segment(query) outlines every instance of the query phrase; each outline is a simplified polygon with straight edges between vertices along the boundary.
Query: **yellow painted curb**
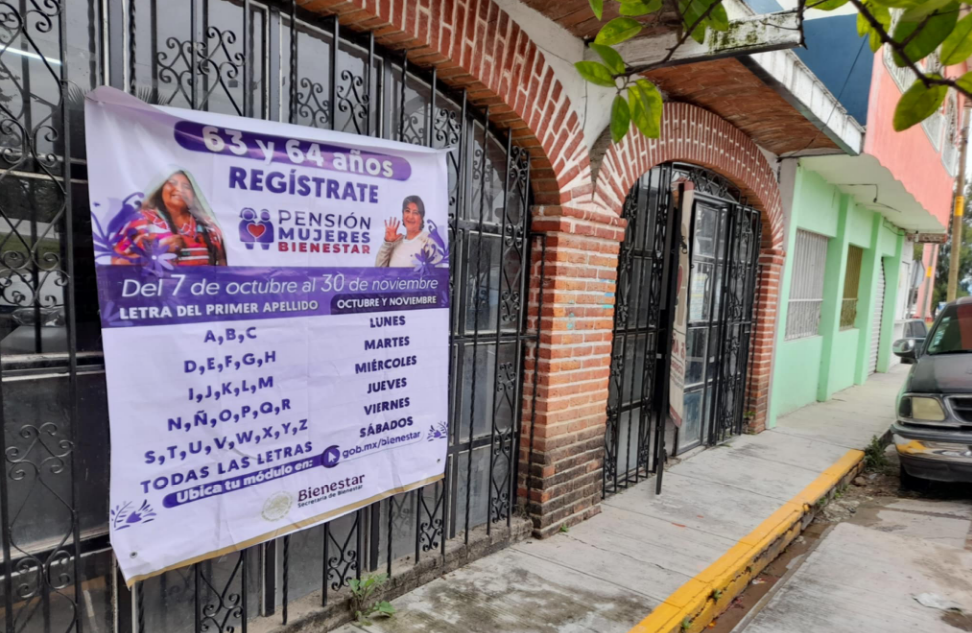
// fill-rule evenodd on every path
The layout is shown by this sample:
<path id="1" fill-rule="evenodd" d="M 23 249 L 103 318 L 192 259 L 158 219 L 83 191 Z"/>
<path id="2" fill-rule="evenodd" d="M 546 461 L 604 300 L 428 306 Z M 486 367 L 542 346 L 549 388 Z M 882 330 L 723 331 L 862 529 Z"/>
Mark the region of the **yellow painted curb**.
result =
<path id="1" fill-rule="evenodd" d="M 855 475 L 863 465 L 864 452 L 857 450 L 850 450 L 797 495 L 781 507 L 716 561 L 673 593 L 628 633 L 697 633 L 704 630 L 713 619 L 726 610 L 733 599 L 744 591 L 749 582 L 782 552 L 802 532 L 804 520 L 818 502 L 826 497 L 843 481 Z"/>

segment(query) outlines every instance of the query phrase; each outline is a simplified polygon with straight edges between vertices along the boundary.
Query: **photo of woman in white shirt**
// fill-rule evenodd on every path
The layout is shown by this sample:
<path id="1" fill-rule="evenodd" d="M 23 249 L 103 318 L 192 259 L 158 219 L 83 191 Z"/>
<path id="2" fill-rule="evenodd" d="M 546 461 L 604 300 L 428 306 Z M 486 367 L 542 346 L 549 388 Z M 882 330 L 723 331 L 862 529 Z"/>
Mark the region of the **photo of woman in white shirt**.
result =
<path id="1" fill-rule="evenodd" d="M 415 257 L 423 253 L 426 260 L 435 265 L 442 256 L 425 227 L 425 207 L 421 197 L 412 195 L 405 198 L 402 205 L 402 220 L 393 217 L 385 222 L 385 237 L 376 257 L 376 267 L 415 267 L 419 262 Z M 398 232 L 402 225 L 406 231 L 404 235 Z"/>

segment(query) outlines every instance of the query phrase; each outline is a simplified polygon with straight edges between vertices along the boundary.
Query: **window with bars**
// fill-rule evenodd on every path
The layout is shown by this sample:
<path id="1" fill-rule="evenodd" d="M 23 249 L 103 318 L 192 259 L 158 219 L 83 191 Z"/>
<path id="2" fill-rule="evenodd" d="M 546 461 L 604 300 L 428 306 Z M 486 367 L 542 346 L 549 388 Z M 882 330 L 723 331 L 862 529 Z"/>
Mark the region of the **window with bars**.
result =
<path id="1" fill-rule="evenodd" d="M 820 323 L 823 297 L 826 260 L 829 239 L 825 236 L 805 230 L 798 230 L 794 255 L 786 324 L 785 340 L 794 340 L 818 335 Z"/>
<path id="2" fill-rule="evenodd" d="M 858 300 L 863 253 L 863 249 L 850 245 L 848 249 L 848 257 L 847 261 L 840 319 L 840 330 L 849 329 L 855 327 L 858 305 Z"/>

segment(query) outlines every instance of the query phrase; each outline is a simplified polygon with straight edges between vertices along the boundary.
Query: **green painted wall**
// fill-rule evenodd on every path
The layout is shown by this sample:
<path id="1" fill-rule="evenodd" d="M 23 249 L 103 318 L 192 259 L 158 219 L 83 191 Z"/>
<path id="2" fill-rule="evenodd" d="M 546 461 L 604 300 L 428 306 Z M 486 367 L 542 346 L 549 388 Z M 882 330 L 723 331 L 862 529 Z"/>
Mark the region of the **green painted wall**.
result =
<path id="1" fill-rule="evenodd" d="M 782 277 L 780 314 L 768 426 L 774 426 L 778 416 L 816 401 L 827 401 L 836 392 L 865 381 L 868 376 L 872 326 L 877 295 L 878 267 L 883 267 L 886 275 L 884 309 L 877 371 L 887 371 L 890 361 L 898 274 L 904 240 L 900 230 L 892 226 L 879 214 L 857 206 L 852 199 L 815 172 L 797 167 L 791 220 L 788 224 L 787 253 L 794 253 L 798 228 L 812 231 L 829 237 L 819 336 L 787 341 L 785 337 L 788 302 L 792 277 L 792 258 L 787 258 Z M 849 245 L 864 248 L 855 328 L 840 330 L 840 317 Z"/>

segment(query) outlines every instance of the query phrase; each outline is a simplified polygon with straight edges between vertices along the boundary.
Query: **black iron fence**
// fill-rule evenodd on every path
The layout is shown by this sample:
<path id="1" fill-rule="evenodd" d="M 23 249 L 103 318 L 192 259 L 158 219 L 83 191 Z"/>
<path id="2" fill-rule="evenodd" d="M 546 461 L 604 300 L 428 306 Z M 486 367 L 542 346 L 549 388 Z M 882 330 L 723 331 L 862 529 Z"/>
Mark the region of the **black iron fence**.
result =
<path id="1" fill-rule="evenodd" d="M 0 524 L 3 620 L 6 632 L 243 631 L 258 617 L 262 627 L 289 621 L 296 602 L 327 604 L 354 578 L 373 572 L 396 574 L 467 541 L 475 530 L 509 526 L 514 515 L 523 417 L 524 355 L 540 336 L 525 325 L 530 253 L 541 249 L 529 232 L 529 154 L 488 123 L 489 113 L 471 106 L 465 93 L 447 90 L 434 74 L 412 68 L 405 57 L 379 49 L 372 36 L 345 33 L 337 19 L 305 14 L 292 2 L 231 0 L 10 0 L 0 3 L 0 350 L 4 472 L 0 480 Z M 87 193 L 83 113 L 84 93 L 103 83 L 124 89 L 151 103 L 282 121 L 456 150 L 449 154 L 451 291 L 452 295 L 449 448 L 444 481 L 392 497 L 334 521 L 241 552 L 163 574 L 126 590 L 117 572 L 108 540 L 108 420 Z M 186 531 L 212 529 L 208 526 L 185 526 Z"/>

